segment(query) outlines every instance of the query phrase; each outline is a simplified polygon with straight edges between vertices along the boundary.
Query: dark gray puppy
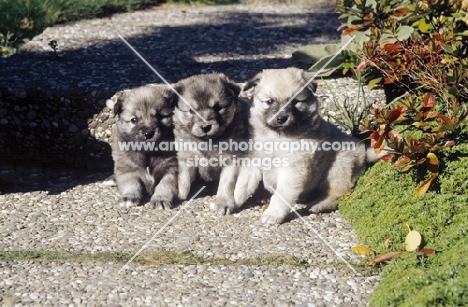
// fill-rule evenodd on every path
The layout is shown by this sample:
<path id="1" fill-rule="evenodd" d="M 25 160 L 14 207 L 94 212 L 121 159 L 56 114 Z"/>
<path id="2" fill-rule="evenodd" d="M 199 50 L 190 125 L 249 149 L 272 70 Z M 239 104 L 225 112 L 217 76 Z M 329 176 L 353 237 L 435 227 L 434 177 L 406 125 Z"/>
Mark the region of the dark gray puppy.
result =
<path id="1" fill-rule="evenodd" d="M 317 85 L 313 83 L 306 85 L 308 81 L 304 71 L 294 68 L 273 70 L 264 70 L 247 83 L 244 90 L 253 89 L 253 103 L 250 113 L 250 127 L 253 141 L 265 145 L 274 141 L 277 147 L 270 152 L 263 150 L 250 152 L 249 158 L 276 160 L 276 166 L 268 169 L 260 167 L 242 167 L 235 190 L 236 209 L 240 207 L 257 188 L 260 181 L 263 180 L 265 187 L 273 194 L 269 206 L 264 212 L 261 219 L 265 223 L 280 223 L 291 211 L 291 207 L 298 203 L 307 204 L 310 210 L 316 212 L 332 211 L 337 208 L 338 199 L 353 187 L 357 179 L 365 170 L 368 162 L 379 160 L 372 149 L 368 149 L 365 143 L 346 134 L 333 125 L 325 121 L 318 113 L 318 103 L 314 94 Z M 290 149 L 300 145 L 294 152 Z"/>
<path id="2" fill-rule="evenodd" d="M 114 106 L 114 111 L 118 118 L 113 131 L 112 155 L 115 163 L 114 174 L 116 183 L 121 195 L 118 204 L 124 207 L 130 207 L 140 205 L 145 197 L 150 196 L 150 204 L 155 208 L 169 209 L 173 207 L 177 194 L 177 160 L 175 152 L 155 150 L 161 142 L 174 142 L 172 122 L 173 104 L 173 93 L 166 85 L 147 85 L 123 93 Z"/>
<path id="3" fill-rule="evenodd" d="M 223 214 L 230 213 L 234 205 L 233 194 L 238 170 L 233 161 L 234 156 L 238 153 L 237 148 L 226 148 L 220 153 L 221 143 L 238 142 L 247 138 L 248 114 L 248 107 L 247 103 L 239 99 L 240 87 L 235 83 L 222 74 L 209 74 L 207 75 L 196 75 L 180 81 L 175 87 L 180 94 L 182 98 L 178 97 L 174 113 L 174 132 L 176 141 L 185 145 L 178 148 L 178 156 L 179 178 L 178 183 L 179 197 L 182 201 L 187 198 L 193 182 L 198 174 L 205 181 L 211 181 L 220 180 L 215 201 L 213 208 Z"/>

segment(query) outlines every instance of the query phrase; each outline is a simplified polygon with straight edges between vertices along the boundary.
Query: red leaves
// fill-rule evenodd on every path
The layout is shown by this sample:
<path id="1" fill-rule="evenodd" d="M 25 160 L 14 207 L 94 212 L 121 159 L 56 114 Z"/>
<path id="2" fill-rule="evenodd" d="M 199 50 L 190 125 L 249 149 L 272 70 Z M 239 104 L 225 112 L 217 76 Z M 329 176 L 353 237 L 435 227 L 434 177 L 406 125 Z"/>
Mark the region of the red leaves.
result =
<path id="1" fill-rule="evenodd" d="M 419 250 L 418 248 L 418 252 L 422 253 L 424 257 L 427 257 L 436 253 L 437 252 L 433 249 L 420 248 Z"/>
<path id="2" fill-rule="evenodd" d="M 421 104 L 424 109 L 428 109 L 426 110 L 429 111 L 433 109 L 436 105 L 436 100 L 434 96 L 430 93 L 428 93 L 423 99 Z"/>
<path id="3" fill-rule="evenodd" d="M 398 168 L 399 168 L 405 165 L 412 160 L 407 156 L 402 156 L 394 163 L 393 167 Z"/>
<path id="4" fill-rule="evenodd" d="M 405 7 L 403 8 L 399 8 L 394 11 L 392 15 L 396 17 L 400 17 L 405 15 L 409 13 L 409 9 Z"/>
<path id="5" fill-rule="evenodd" d="M 374 152 L 377 154 L 381 152 L 385 146 L 386 143 L 385 140 L 384 132 L 382 131 L 376 131 L 372 133 L 370 137 L 371 141 L 371 147 L 374 148 Z"/>
<path id="6" fill-rule="evenodd" d="M 399 119 L 402 114 L 406 111 L 406 108 L 402 106 L 399 107 L 393 110 L 390 114 L 390 115 L 387 120 L 387 123 L 390 124 L 394 123 L 395 121 Z"/>
<path id="7" fill-rule="evenodd" d="M 388 52 L 393 52 L 398 51 L 400 50 L 400 46 L 397 44 L 386 44 L 382 49 L 383 51 Z"/>
<path id="8" fill-rule="evenodd" d="M 436 253 L 436 250 L 428 248 L 423 248 L 424 241 L 420 233 L 415 230 L 411 230 L 408 224 L 406 223 L 409 231 L 405 239 L 405 248 L 406 252 L 402 251 L 390 251 L 378 256 L 371 261 L 368 265 L 376 265 L 386 263 L 390 261 L 395 257 L 404 253 L 413 252 L 419 252 L 422 256 L 427 257 Z M 359 254 L 367 256 L 374 256 L 374 251 L 369 248 L 365 246 L 357 246 L 353 248 L 353 251 Z M 384 243 L 385 248 L 389 248 L 392 244 L 394 238 L 387 238 Z"/>
<path id="9" fill-rule="evenodd" d="M 380 159 L 384 161 L 394 160 L 393 167 L 398 168 L 401 172 L 405 172 L 415 167 L 425 167 L 431 174 L 428 178 L 421 183 L 416 190 L 416 195 L 424 195 L 428 190 L 433 182 L 437 179 L 439 171 L 439 161 L 434 152 L 455 144 L 451 139 L 442 144 L 441 143 L 446 132 L 451 131 L 457 126 L 452 118 L 444 115 L 437 111 L 433 111 L 436 107 L 437 101 L 434 95 L 429 93 L 424 95 L 420 100 L 415 100 L 414 98 L 402 99 L 400 105 L 384 108 L 373 106 L 370 112 L 371 116 L 369 120 L 362 121 L 363 126 L 371 133 L 369 137 L 371 142 L 371 146 L 377 154 L 381 153 L 385 148 L 390 149 L 389 153 Z M 398 125 L 409 125 L 422 131 L 425 134 L 419 139 L 408 135 L 400 134 L 399 130 L 395 128 Z"/>
<path id="10" fill-rule="evenodd" d="M 372 260 L 369 264 L 370 265 L 374 265 L 381 264 L 385 262 L 387 262 L 393 259 L 394 257 L 399 255 L 403 253 L 402 251 L 392 251 L 379 256 Z"/>

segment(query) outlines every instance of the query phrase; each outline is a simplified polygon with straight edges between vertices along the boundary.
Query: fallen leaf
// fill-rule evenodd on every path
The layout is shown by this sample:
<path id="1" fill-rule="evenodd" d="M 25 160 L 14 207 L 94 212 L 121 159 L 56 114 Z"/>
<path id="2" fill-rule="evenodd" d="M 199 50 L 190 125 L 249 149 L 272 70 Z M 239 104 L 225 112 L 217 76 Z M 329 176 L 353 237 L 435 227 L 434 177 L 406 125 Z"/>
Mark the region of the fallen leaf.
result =
<path id="1" fill-rule="evenodd" d="M 434 173 L 438 173 L 439 165 L 439 161 L 437 157 L 434 153 L 428 153 L 426 157 L 427 159 L 425 162 L 426 167 L 430 172 Z"/>
<path id="2" fill-rule="evenodd" d="M 360 245 L 352 248 L 353 252 L 354 252 L 361 255 L 375 255 L 374 251 L 367 247 L 362 245 Z"/>
<path id="3" fill-rule="evenodd" d="M 384 243 L 384 246 L 387 248 L 390 246 L 393 240 L 392 238 L 387 238 Z"/>
<path id="4" fill-rule="evenodd" d="M 406 251 L 413 251 L 418 250 L 418 249 L 421 244 L 422 240 L 422 238 L 419 232 L 415 230 L 413 230 L 409 232 L 405 239 L 405 247 Z"/>
<path id="5" fill-rule="evenodd" d="M 262 208 L 262 212 L 263 212 L 268 209 L 269 205 L 268 201 L 267 203 L 264 204 Z"/>
<path id="6" fill-rule="evenodd" d="M 416 190 L 416 195 L 421 196 L 425 194 L 429 188 L 432 181 L 436 179 L 438 177 L 438 173 L 433 173 L 432 176 L 425 180 Z"/>
<path id="7" fill-rule="evenodd" d="M 417 251 L 422 253 L 424 257 L 428 257 L 430 255 L 435 254 L 436 251 L 434 249 L 430 249 L 422 248 Z"/>
<path id="8" fill-rule="evenodd" d="M 369 264 L 369 265 L 373 265 L 380 264 L 384 262 L 387 262 L 393 259 L 394 257 L 399 255 L 403 253 L 402 251 L 392 251 L 379 256 L 371 261 Z"/>

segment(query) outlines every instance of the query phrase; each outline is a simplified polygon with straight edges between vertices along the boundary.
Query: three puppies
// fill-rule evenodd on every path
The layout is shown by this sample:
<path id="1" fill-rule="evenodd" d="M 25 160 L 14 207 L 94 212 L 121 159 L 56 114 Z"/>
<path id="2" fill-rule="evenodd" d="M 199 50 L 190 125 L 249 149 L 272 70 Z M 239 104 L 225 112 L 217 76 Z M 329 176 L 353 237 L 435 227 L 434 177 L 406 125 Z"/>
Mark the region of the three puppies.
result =
<path id="1" fill-rule="evenodd" d="M 114 128 L 113 156 L 115 163 L 115 177 L 121 196 L 119 202 L 121 206 L 130 207 L 140 204 L 145 194 L 150 196 L 150 203 L 154 208 L 171 209 L 176 199 L 187 200 L 192 184 L 197 176 L 206 181 L 220 180 L 213 209 L 223 214 L 231 214 L 245 203 L 248 197 L 255 192 L 262 179 L 266 188 L 273 194 L 269 206 L 264 212 L 261 220 L 265 223 L 279 223 L 283 221 L 296 203 L 307 204 L 310 211 L 319 212 L 335 210 L 339 198 L 352 188 L 358 178 L 365 170 L 368 163 L 377 161 L 379 157 L 362 142 L 342 132 L 338 128 L 324 120 L 318 113 L 318 103 L 314 94 L 317 86 L 314 82 L 309 84 L 304 71 L 294 68 L 273 70 L 264 70 L 247 83 L 244 90 L 254 89 L 252 106 L 239 98 L 240 87 L 223 74 L 196 75 L 175 84 L 175 89 L 181 96 L 173 94 L 168 87 L 161 85 L 144 86 L 125 93 L 118 100 L 113 111 L 120 116 Z M 122 150 L 121 142 L 157 143 L 162 141 L 178 142 L 177 155 L 169 152 L 136 150 Z M 238 143 L 247 141 L 250 135 L 254 143 L 291 144 L 271 151 L 259 150 L 243 153 L 233 147 L 220 152 L 221 143 Z M 243 157 L 243 162 L 255 159 L 265 159 L 283 161 L 272 168 L 248 165 L 239 166 L 234 161 L 237 156 Z M 281 149 L 291 149 L 293 142 L 310 145 L 295 151 Z M 330 150 L 332 142 L 341 145 L 340 150 Z"/>
<path id="2" fill-rule="evenodd" d="M 235 203 L 237 209 L 246 201 L 247 197 L 255 192 L 260 180 L 263 180 L 265 187 L 273 194 L 269 206 L 264 212 L 261 219 L 265 223 L 281 223 L 291 210 L 290 206 L 300 203 L 306 204 L 311 211 L 329 211 L 337 209 L 337 199 L 351 189 L 359 176 L 365 171 L 369 156 L 373 161 L 372 150 L 368 152 L 364 143 L 342 132 L 338 128 L 322 119 L 318 112 L 318 103 L 314 93 L 317 85 L 313 83 L 308 84 L 304 71 L 294 68 L 275 70 L 264 70 L 245 85 L 245 91 L 253 87 L 253 105 L 250 111 L 250 130 L 254 142 L 266 143 L 274 141 L 280 144 L 279 148 L 292 148 L 292 143 L 308 144 L 307 148 L 302 148 L 294 152 L 287 150 L 276 150 L 269 153 L 262 151 L 250 152 L 251 157 L 278 159 L 288 162 L 271 169 L 245 167 L 241 169 L 235 191 Z M 348 150 L 329 150 L 332 143 L 346 145 Z"/>
<path id="3" fill-rule="evenodd" d="M 178 164 L 179 172 L 178 187 L 179 191 L 178 195 L 181 200 L 185 200 L 188 196 L 192 184 L 198 174 L 205 181 L 219 180 L 219 184 L 214 207 L 223 213 L 231 213 L 234 206 L 234 189 L 237 176 L 237 169 L 234 165 L 232 159 L 236 152 L 228 150 L 220 152 L 220 142 L 226 142 L 230 140 L 238 142 L 247 138 L 248 121 L 248 104 L 238 98 L 241 88 L 223 74 L 209 74 L 192 76 L 179 82 L 175 88 L 181 96 L 177 99 L 174 114 L 174 132 L 176 140 L 184 144 L 183 148 L 178 148 Z"/>
<path id="4" fill-rule="evenodd" d="M 144 198 L 149 196 L 151 205 L 155 208 L 169 209 L 173 207 L 177 194 L 177 159 L 174 153 L 154 150 L 158 143 L 163 141 L 170 142 L 174 140 L 172 122 L 173 102 L 174 96 L 171 90 L 163 85 L 147 85 L 123 93 L 119 98 L 114 106 L 114 113 L 119 116 L 113 131 L 112 155 L 115 163 L 114 175 L 117 186 L 121 195 L 118 204 L 124 207 L 130 207 L 140 205 Z"/>

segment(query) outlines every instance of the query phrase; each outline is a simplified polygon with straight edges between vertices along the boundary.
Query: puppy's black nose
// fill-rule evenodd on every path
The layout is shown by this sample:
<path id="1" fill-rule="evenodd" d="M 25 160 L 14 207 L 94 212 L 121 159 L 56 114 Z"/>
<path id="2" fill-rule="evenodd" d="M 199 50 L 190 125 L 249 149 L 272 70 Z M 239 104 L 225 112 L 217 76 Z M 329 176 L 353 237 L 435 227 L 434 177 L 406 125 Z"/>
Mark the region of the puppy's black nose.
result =
<path id="1" fill-rule="evenodd" d="M 153 131 L 148 131 L 150 132 L 146 132 L 144 133 L 145 139 L 151 139 L 155 134 L 155 132 Z"/>
<path id="2" fill-rule="evenodd" d="M 205 133 L 209 132 L 211 130 L 212 126 L 213 125 L 203 125 L 205 126 L 201 126 L 201 130 Z"/>
<path id="3" fill-rule="evenodd" d="M 277 118 L 277 122 L 280 124 L 282 124 L 286 122 L 288 118 L 287 116 L 278 116 Z"/>

